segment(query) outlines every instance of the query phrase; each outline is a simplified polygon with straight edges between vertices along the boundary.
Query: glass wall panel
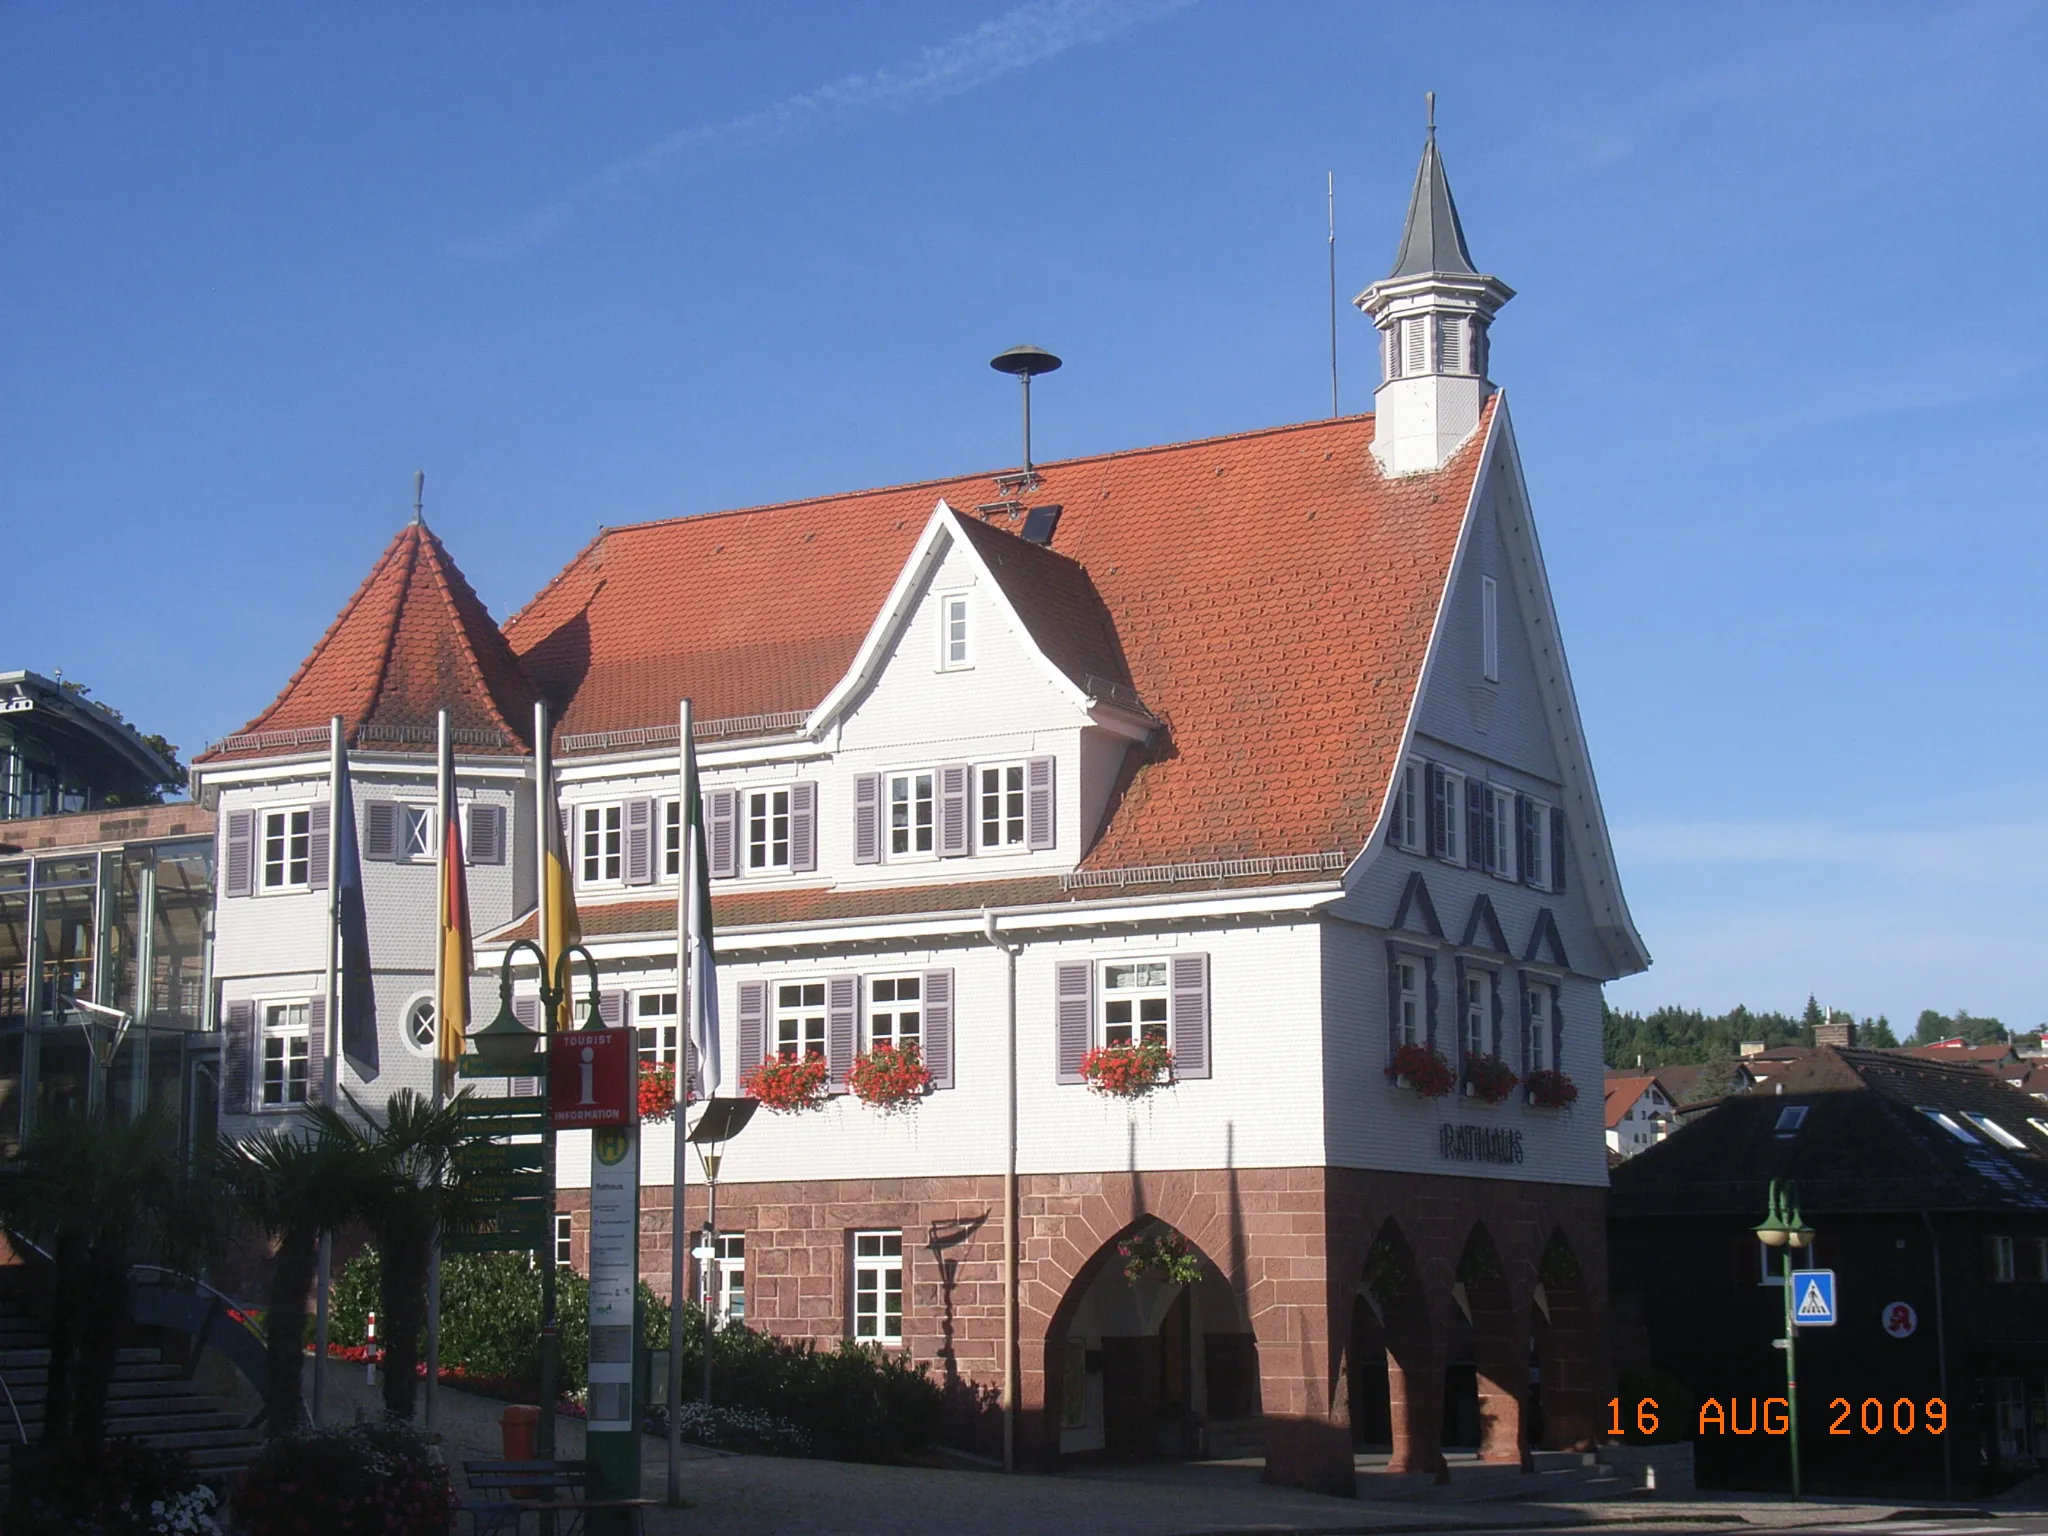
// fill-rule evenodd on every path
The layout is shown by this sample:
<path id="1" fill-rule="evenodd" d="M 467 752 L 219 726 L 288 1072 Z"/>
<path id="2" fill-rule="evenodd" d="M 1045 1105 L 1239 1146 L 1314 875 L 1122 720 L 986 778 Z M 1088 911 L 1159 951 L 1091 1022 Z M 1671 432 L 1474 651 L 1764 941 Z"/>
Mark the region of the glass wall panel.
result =
<path id="1" fill-rule="evenodd" d="M 19 1150 L 21 1129 L 23 1048 L 24 1035 L 19 1030 L 0 1034 L 0 1157 L 11 1157 Z"/>
<path id="2" fill-rule="evenodd" d="M 43 1032 L 36 1036 L 39 1048 L 35 1116 L 39 1124 L 56 1115 L 85 1113 L 88 1100 L 90 1054 L 82 1032 L 73 1028 L 68 1030 Z"/>
<path id="3" fill-rule="evenodd" d="M 25 1022 L 28 992 L 29 897 L 25 890 L 10 890 L 0 887 L 0 1030 L 21 1028 Z"/>
<path id="4" fill-rule="evenodd" d="M 183 1101 L 183 1076 L 184 1042 L 181 1033 L 152 1030 L 148 1038 L 148 1103 L 150 1108 L 168 1117 L 175 1123 L 181 1120 L 185 1109 Z"/>
<path id="5" fill-rule="evenodd" d="M 94 943 L 95 891 L 87 887 L 36 891 L 35 900 L 40 909 L 40 982 L 37 1005 L 41 1022 L 50 1025 L 68 1022 L 71 998 L 91 996 Z"/>
<path id="6" fill-rule="evenodd" d="M 114 1059 L 107 1081 L 107 1099 L 110 1115 L 121 1121 L 133 1120 L 137 1108 L 136 1077 L 138 1060 L 146 1057 L 146 1042 L 138 1032 L 132 1031 L 124 1039 Z M 102 1035 L 101 1044 L 106 1043 Z"/>
<path id="7" fill-rule="evenodd" d="M 152 942 L 153 995 L 148 1017 L 152 1026 L 196 1030 L 205 1024 L 205 949 L 211 906 L 213 849 L 210 841 L 159 846 L 155 862 L 156 911 Z"/>

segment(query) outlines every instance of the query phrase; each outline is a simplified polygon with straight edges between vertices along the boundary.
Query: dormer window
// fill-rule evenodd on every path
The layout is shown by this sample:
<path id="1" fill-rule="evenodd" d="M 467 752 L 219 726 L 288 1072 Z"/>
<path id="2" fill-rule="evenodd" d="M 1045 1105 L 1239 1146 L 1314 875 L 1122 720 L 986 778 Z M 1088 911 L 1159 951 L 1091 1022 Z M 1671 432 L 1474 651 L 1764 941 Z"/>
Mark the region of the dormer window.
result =
<path id="1" fill-rule="evenodd" d="M 956 670 L 972 667 L 970 640 L 969 607 L 968 595 L 964 593 L 942 595 L 939 603 L 941 631 L 940 636 L 940 670 Z"/>

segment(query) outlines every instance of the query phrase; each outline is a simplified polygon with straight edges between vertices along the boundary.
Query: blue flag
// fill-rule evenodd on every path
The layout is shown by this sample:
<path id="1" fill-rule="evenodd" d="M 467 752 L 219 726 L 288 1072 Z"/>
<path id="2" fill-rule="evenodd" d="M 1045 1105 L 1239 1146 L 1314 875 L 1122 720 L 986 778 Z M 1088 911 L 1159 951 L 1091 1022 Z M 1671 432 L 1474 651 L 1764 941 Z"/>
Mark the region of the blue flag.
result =
<path id="1" fill-rule="evenodd" d="M 347 756 L 344 751 L 334 791 L 337 849 L 336 914 L 339 947 L 338 974 L 339 1033 L 343 1057 L 360 1078 L 373 1079 L 379 1074 L 378 1034 L 374 985 L 357 829 Z"/>

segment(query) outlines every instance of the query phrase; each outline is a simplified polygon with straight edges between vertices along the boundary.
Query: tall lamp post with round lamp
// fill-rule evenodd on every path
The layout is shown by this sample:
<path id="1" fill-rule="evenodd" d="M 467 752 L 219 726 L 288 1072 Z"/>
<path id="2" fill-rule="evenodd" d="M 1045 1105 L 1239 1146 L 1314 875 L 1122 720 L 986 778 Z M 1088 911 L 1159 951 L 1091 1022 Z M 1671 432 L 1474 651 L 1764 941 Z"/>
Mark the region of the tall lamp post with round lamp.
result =
<path id="1" fill-rule="evenodd" d="M 1780 1251 L 1782 1258 L 1784 1337 L 1775 1343 L 1785 1351 L 1789 1450 L 1792 1498 L 1801 1498 L 1801 1483 L 1796 1365 L 1796 1323 L 1794 1311 L 1793 1253 L 1811 1247 L 1815 1232 L 1804 1224 L 1795 1186 L 1789 1181 L 1772 1180 L 1769 1186 L 1769 1207 L 1764 1220 L 1752 1228 L 1761 1243 Z"/>

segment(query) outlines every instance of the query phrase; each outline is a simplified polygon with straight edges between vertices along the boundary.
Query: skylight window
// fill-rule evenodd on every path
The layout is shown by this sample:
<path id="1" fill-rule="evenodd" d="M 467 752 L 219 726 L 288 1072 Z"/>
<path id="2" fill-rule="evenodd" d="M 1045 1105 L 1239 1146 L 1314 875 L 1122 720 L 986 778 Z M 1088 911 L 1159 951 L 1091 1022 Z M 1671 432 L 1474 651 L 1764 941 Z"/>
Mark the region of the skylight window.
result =
<path id="1" fill-rule="evenodd" d="M 1979 1139 L 1947 1113 L 1936 1109 L 1920 1106 L 1920 1112 L 1960 1141 L 1969 1145 L 1982 1145 Z"/>
<path id="2" fill-rule="evenodd" d="M 1998 1144 L 2010 1149 L 2024 1149 L 2026 1143 L 2004 1127 L 1984 1114 L 1968 1113 L 1965 1117 Z"/>
<path id="3" fill-rule="evenodd" d="M 1776 1121 L 1775 1131 L 1778 1136 L 1789 1137 L 1797 1133 L 1808 1113 L 1808 1106 L 1795 1105 L 1786 1107 L 1781 1110 Z"/>
<path id="4" fill-rule="evenodd" d="M 2048 1138 L 2048 1121 L 2034 1117 L 2028 1117 L 2028 1124 L 2045 1138 Z"/>

